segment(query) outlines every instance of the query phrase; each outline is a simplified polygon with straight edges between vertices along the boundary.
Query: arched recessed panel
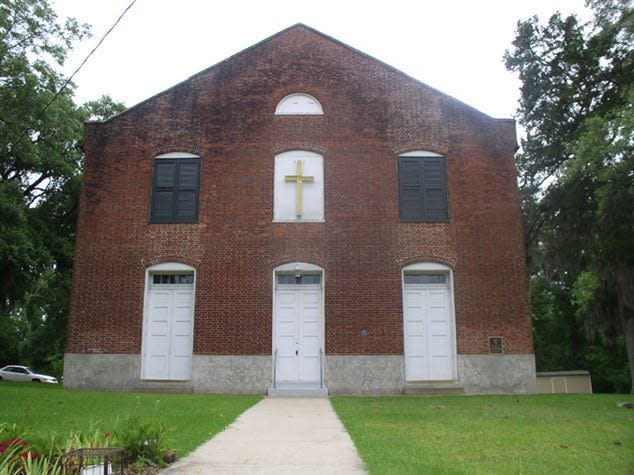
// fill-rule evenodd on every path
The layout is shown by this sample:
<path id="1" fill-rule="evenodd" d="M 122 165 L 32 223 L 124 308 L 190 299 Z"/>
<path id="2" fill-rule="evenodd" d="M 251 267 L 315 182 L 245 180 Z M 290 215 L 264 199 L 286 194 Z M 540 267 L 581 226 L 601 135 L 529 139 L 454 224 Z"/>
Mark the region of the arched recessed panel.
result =
<path id="1" fill-rule="evenodd" d="M 309 94 L 301 93 L 294 93 L 283 98 L 278 104 L 275 111 L 275 115 L 323 115 L 323 110 L 321 105 L 317 99 Z"/>
<path id="2" fill-rule="evenodd" d="M 276 155 L 275 160 L 274 191 L 274 222 L 324 222 L 324 189 L 323 156 L 313 152 L 300 150 L 286 152 Z"/>

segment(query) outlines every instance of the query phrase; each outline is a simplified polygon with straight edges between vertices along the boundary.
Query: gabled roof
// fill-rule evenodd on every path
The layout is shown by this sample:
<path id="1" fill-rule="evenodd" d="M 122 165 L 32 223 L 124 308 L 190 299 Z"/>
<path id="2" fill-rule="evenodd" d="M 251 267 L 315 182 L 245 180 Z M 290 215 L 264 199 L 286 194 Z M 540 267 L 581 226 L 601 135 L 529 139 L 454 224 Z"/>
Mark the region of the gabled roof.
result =
<path id="1" fill-rule="evenodd" d="M 98 123 L 107 122 L 157 98 L 188 82 L 193 80 L 231 61 L 237 57 L 258 48 L 274 39 L 294 30 L 302 29 L 338 45 L 354 53 L 364 57 L 403 77 L 448 99 L 471 111 L 491 120 L 510 121 L 515 121 L 512 119 L 495 119 L 481 111 L 431 86 L 376 58 L 353 47 L 302 23 L 297 23 L 270 36 L 262 40 L 247 48 L 240 51 L 217 63 L 142 101 L 128 108 L 123 112 L 114 115 L 103 121 L 90 121 L 87 123 Z"/>

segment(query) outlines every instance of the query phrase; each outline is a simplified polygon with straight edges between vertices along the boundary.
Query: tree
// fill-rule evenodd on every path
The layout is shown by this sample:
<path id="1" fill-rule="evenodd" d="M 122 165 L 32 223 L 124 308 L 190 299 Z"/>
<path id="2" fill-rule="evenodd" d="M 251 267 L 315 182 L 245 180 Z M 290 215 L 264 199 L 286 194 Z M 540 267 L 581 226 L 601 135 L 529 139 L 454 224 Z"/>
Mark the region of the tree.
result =
<path id="1" fill-rule="evenodd" d="M 537 17 L 519 23 L 513 50 L 505 53 L 506 68 L 518 73 L 522 82 L 519 121 L 527 132 L 517 161 L 526 231 L 527 255 L 532 276 L 533 316 L 538 319 L 536 302 L 542 305 L 549 300 L 536 298 L 535 289 L 557 287 L 560 298 L 548 302 L 567 300 L 569 308 L 561 312 L 557 318 L 565 322 L 562 327 L 583 327 L 586 343 L 601 343 L 606 353 L 618 354 L 618 344 L 625 340 L 630 370 L 630 390 L 634 391 L 634 109 L 634 10 L 628 0 L 588 1 L 594 12 L 594 19 L 589 25 L 581 25 L 575 16 L 553 15 L 545 26 L 541 26 Z M 536 335 L 536 354 L 539 348 L 540 335 Z"/>
<path id="2" fill-rule="evenodd" d="M 78 108 L 73 101 L 74 86 L 65 79 L 60 72 L 72 43 L 88 34 L 89 28 L 69 18 L 60 24 L 47 0 L 0 0 L 0 331 L 1 361 L 21 359 L 31 364 L 61 368 L 70 290 L 76 216 L 83 158 L 80 145 L 83 122 L 88 119 L 103 118 L 124 109 L 123 105 L 106 96 Z"/>
<path id="3" fill-rule="evenodd" d="M 72 41 L 82 38 L 87 32 L 87 27 L 78 25 L 75 20 L 68 20 L 62 25 L 57 23 L 56 15 L 45 0 L 1 0 L 0 6 L 0 224 L 0 313 L 6 317 L 13 306 L 18 302 L 43 268 L 50 264 L 50 256 L 35 230 L 28 225 L 32 217 L 31 206 L 56 192 L 65 181 L 79 172 L 80 151 L 77 147 L 77 139 L 81 133 L 81 122 L 71 96 L 72 86 L 62 89 L 64 81 L 57 69 L 62 66 Z"/>

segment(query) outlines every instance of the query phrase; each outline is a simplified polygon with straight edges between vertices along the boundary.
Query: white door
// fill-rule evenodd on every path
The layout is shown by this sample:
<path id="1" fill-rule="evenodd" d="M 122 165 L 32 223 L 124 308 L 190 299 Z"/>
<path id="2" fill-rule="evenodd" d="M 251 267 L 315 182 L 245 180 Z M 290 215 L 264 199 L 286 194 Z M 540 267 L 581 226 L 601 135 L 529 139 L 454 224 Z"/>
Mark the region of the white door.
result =
<path id="1" fill-rule="evenodd" d="M 451 305 L 449 287 L 442 285 L 432 286 L 404 284 L 404 344 L 406 381 L 446 381 L 455 379 L 455 369 L 454 344 Z"/>
<path id="2" fill-rule="evenodd" d="M 275 321 L 275 346 L 277 350 L 276 361 L 276 379 L 278 383 L 320 383 L 320 351 L 323 347 L 323 339 L 322 290 L 320 286 L 308 285 L 284 286 L 276 288 Z"/>
<path id="3" fill-rule="evenodd" d="M 159 284 L 151 285 L 148 296 L 148 303 L 145 335 L 144 374 L 144 379 L 161 380 L 189 380 L 191 376 L 191 364 L 193 344 L 193 322 L 194 298 L 193 285 L 181 285 Z"/>

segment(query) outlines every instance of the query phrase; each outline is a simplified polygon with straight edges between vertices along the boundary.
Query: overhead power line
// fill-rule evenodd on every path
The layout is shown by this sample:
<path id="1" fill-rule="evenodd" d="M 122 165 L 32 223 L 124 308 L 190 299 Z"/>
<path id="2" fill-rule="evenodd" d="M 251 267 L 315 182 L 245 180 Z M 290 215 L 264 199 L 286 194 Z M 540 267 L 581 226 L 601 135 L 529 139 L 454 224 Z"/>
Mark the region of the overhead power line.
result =
<path id="1" fill-rule="evenodd" d="M 54 95 L 52 99 L 47 103 L 37 116 L 21 134 L 16 142 L 17 144 L 25 138 L 29 131 L 44 114 L 51 105 L 52 105 L 71 82 L 77 73 L 81 70 L 88 60 L 96 51 L 136 2 L 138 0 L 132 0 L 132 2 L 127 6 L 114 23 L 101 38 L 94 48 L 89 53 L 75 70 L 68 78 Z"/>

